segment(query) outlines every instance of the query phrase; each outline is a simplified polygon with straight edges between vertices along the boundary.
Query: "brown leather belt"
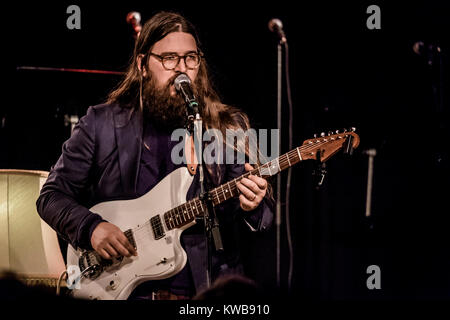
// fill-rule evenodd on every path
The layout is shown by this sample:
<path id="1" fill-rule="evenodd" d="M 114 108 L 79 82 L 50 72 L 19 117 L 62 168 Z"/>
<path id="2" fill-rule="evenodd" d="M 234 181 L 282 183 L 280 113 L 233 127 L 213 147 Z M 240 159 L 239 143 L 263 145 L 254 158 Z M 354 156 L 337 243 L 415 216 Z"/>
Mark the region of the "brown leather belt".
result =
<path id="1" fill-rule="evenodd" d="M 168 290 L 157 290 L 153 292 L 152 293 L 152 300 L 187 300 L 191 299 L 191 297 L 183 295 L 180 295 L 174 294 Z"/>

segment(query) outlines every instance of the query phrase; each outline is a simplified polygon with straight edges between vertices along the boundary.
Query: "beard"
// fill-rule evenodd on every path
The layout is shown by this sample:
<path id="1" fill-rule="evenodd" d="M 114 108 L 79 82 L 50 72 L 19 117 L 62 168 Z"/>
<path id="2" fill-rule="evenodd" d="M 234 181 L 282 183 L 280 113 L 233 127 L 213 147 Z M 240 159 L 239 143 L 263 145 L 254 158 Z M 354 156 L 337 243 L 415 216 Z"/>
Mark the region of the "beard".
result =
<path id="1" fill-rule="evenodd" d="M 161 130 L 167 131 L 171 131 L 175 129 L 185 127 L 187 118 L 186 113 L 186 107 L 184 99 L 179 95 L 172 96 L 170 93 L 170 88 L 178 74 L 177 74 L 170 78 L 163 88 L 158 88 L 153 77 L 144 81 L 143 86 L 143 97 L 144 113 L 149 121 L 156 127 Z M 192 89 L 196 97 L 200 98 L 194 85 L 193 84 Z"/>

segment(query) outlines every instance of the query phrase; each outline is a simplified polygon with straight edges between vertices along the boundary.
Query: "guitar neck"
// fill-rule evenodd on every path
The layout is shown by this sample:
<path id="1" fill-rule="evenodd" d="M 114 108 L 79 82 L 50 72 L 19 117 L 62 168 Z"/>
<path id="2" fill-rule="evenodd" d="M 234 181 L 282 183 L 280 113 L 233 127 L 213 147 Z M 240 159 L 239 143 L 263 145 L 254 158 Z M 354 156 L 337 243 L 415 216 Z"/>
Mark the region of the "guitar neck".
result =
<path id="1" fill-rule="evenodd" d="M 355 133 L 353 128 L 351 132 L 344 131 L 343 133 L 329 134 L 304 141 L 303 145 L 292 150 L 224 184 L 209 191 L 208 193 L 214 207 L 229 199 L 238 196 L 239 192 L 236 184 L 242 179 L 250 175 L 254 175 L 265 178 L 273 176 L 286 169 L 304 160 L 313 159 L 323 162 L 328 159 L 341 149 L 345 147 L 346 152 L 358 147 L 360 141 L 359 136 Z M 197 197 L 164 213 L 161 220 L 160 215 L 155 216 L 147 222 L 150 223 L 156 239 L 160 238 L 164 236 L 164 232 L 163 223 L 168 230 L 185 226 L 193 222 L 198 218 L 203 217 L 205 212 L 204 203 Z"/>
<path id="2" fill-rule="evenodd" d="M 237 183 L 242 179 L 251 175 L 260 176 L 258 177 L 267 178 L 276 175 L 280 172 L 294 165 L 303 160 L 301 153 L 301 147 L 298 147 L 283 155 L 256 168 L 224 184 L 215 188 L 210 191 L 210 195 L 214 206 L 218 205 L 227 200 L 239 194 Z"/>
<path id="3" fill-rule="evenodd" d="M 209 191 L 213 206 L 217 206 L 225 201 L 238 195 L 239 193 L 237 186 L 237 184 L 241 179 L 250 175 L 254 175 L 265 178 L 271 177 L 303 160 L 306 153 L 311 154 L 313 150 L 317 149 L 318 145 L 315 144 L 310 146 L 306 145 L 294 149 L 289 152 L 250 171 L 228 182 Z M 179 228 L 194 221 L 198 217 L 202 217 L 204 214 L 204 204 L 198 197 L 189 201 L 184 204 L 174 208 L 164 214 L 164 220 L 168 229 Z"/>

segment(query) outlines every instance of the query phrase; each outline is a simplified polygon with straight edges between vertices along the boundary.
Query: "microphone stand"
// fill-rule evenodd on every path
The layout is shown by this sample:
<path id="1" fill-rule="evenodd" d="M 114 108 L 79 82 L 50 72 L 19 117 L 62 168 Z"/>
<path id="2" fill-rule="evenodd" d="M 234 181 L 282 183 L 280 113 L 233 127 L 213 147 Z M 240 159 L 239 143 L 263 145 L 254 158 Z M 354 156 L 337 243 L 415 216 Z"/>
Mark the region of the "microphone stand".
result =
<path id="1" fill-rule="evenodd" d="M 276 272 L 277 288 L 280 288 L 281 282 L 281 176 L 279 173 L 277 176 L 276 217 L 275 221 L 276 225 Z M 280 40 L 277 47 L 277 127 L 280 131 L 278 139 L 279 152 L 281 148 L 281 127 L 282 105 L 282 44 Z"/>
<path id="2" fill-rule="evenodd" d="M 194 134 L 194 143 L 196 155 L 198 162 L 200 193 L 199 199 L 205 204 L 204 209 L 205 207 L 203 218 L 205 230 L 205 237 L 207 252 L 207 263 L 206 278 L 207 288 L 211 287 L 212 279 L 212 242 L 214 242 L 215 250 L 218 251 L 223 251 L 223 247 L 219 227 L 219 223 L 215 213 L 215 210 L 212 204 L 212 199 L 211 194 L 207 191 L 206 182 L 204 178 L 204 170 L 202 146 L 203 146 L 202 139 L 203 134 L 202 131 L 202 119 L 199 112 L 197 102 L 190 102 L 188 105 L 188 123 L 187 128 L 190 134 Z M 195 119 L 193 115 L 193 114 L 195 114 Z"/>

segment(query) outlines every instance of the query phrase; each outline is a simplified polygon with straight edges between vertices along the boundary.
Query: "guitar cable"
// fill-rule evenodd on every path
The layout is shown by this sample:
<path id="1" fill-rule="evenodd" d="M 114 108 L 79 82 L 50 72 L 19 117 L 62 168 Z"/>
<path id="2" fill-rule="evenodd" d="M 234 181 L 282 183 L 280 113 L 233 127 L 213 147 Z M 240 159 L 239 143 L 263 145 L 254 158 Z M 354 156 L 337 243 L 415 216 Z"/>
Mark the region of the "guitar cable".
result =
<path id="1" fill-rule="evenodd" d="M 56 295 L 59 296 L 60 294 L 61 283 L 65 274 L 66 278 L 67 281 L 68 275 L 67 270 L 64 270 L 60 275 L 57 282 L 56 289 Z"/>

